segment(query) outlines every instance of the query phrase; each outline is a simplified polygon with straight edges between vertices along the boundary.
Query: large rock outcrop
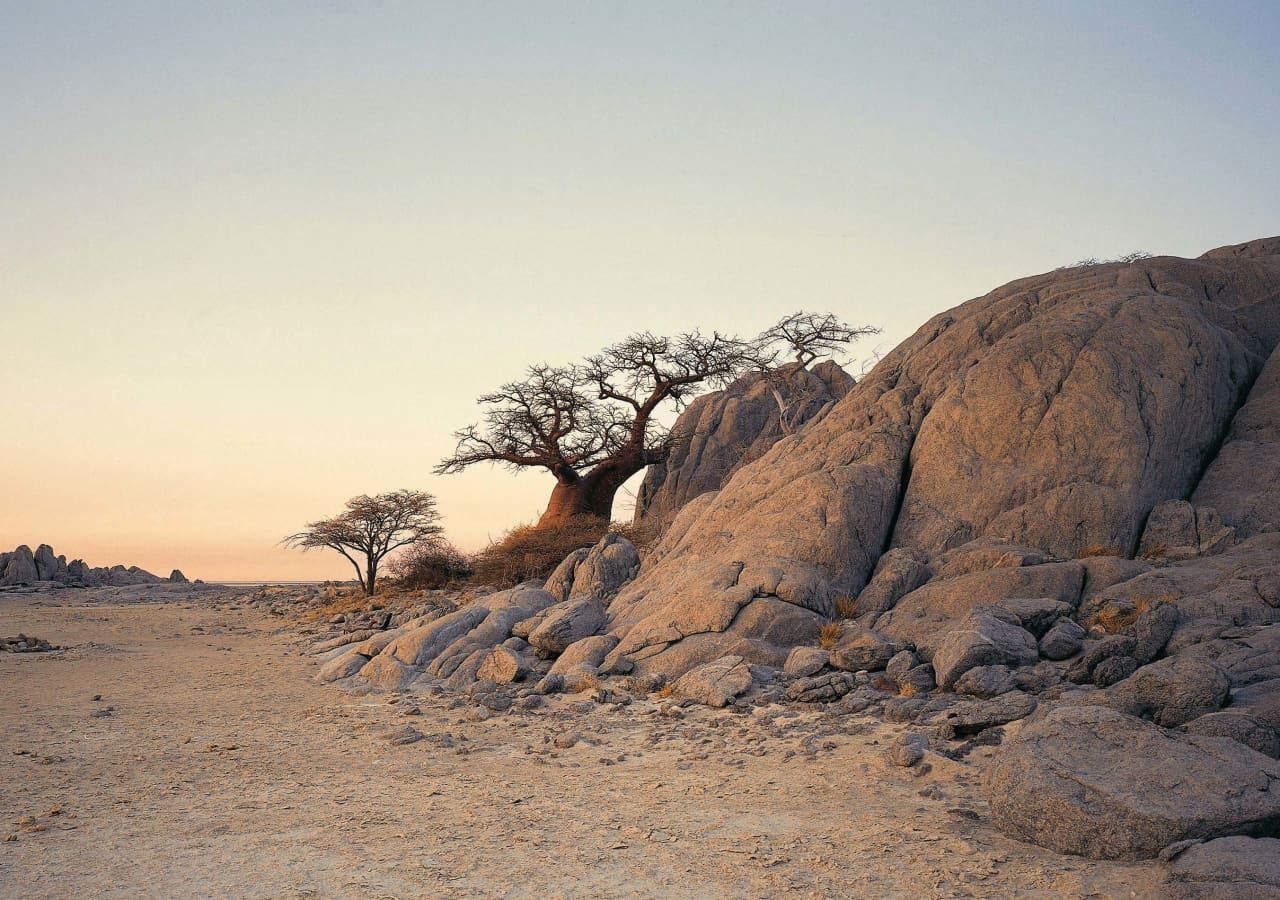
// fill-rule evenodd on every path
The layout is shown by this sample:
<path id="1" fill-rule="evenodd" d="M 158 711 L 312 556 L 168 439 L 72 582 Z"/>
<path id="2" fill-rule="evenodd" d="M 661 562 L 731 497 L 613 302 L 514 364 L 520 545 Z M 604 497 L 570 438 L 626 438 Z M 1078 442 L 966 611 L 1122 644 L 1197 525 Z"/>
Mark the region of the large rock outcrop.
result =
<path id="1" fill-rule="evenodd" d="M 1237 537 L 1245 538 L 1259 533 L 1280 531 L 1280 351 L 1274 351 L 1250 393 L 1247 402 L 1235 416 L 1226 442 L 1198 485 L 1192 497 L 1193 504 L 1214 508 L 1227 525 L 1235 529 Z"/>
<path id="2" fill-rule="evenodd" d="M 723 649 L 754 637 L 737 626 L 739 614 L 767 597 L 828 617 L 836 597 L 857 595 L 886 549 L 904 547 L 931 559 L 978 538 L 1029 548 L 1060 558 L 1134 553 L 1150 510 L 1166 500 L 1189 498 L 1231 427 L 1232 421 L 1280 339 L 1280 237 L 1214 251 L 1194 260 L 1165 257 L 1063 270 L 1017 281 L 934 318 L 890 354 L 827 413 L 739 470 L 719 491 L 687 504 L 635 580 L 611 604 L 609 627 L 641 667 L 660 667 L 682 640 L 737 629 Z"/>
<path id="3" fill-rule="evenodd" d="M 678 444 L 665 464 L 649 467 L 637 495 L 636 519 L 666 526 L 691 499 L 708 492 L 719 490 L 742 465 L 759 458 L 784 435 L 780 406 L 769 383 L 758 373 L 749 373 L 720 391 L 709 393 L 694 400 L 677 420 L 673 432 L 688 435 L 688 440 Z M 855 381 L 834 362 L 825 361 L 808 369 L 793 363 L 780 369 L 777 387 L 787 405 L 787 423 L 792 430 L 812 420 L 833 402 L 845 396 Z"/>
<path id="4" fill-rule="evenodd" d="M 79 587 L 120 586 L 159 583 L 166 580 L 136 566 L 90 567 L 82 560 L 78 559 L 68 563 L 65 556 L 57 555 L 48 544 L 40 544 L 34 554 L 26 544 L 10 552 L 0 553 L 0 586 L 32 585 L 39 583 Z"/>

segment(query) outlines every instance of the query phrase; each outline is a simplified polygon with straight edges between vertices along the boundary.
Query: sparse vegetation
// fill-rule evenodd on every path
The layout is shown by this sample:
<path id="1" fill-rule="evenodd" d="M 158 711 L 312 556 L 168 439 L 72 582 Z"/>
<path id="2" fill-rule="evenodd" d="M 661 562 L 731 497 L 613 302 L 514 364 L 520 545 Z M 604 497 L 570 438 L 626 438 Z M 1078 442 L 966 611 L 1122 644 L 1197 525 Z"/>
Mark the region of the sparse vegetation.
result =
<path id="1" fill-rule="evenodd" d="M 1121 557 L 1126 556 L 1124 552 L 1117 547 L 1098 544 L 1091 544 L 1082 549 L 1077 558 L 1106 557 Z"/>
<path id="2" fill-rule="evenodd" d="M 404 490 L 374 496 L 361 495 L 347 501 L 345 510 L 337 516 L 308 523 L 306 530 L 287 536 L 282 542 L 284 546 L 305 551 L 322 548 L 337 551 L 353 565 L 360 583 L 368 595 L 374 595 L 379 565 L 386 556 L 400 548 L 437 540 L 442 533 L 435 498 L 429 493 Z M 364 557 L 363 569 L 356 557 Z"/>
<path id="3" fill-rule="evenodd" d="M 572 551 L 593 545 L 611 528 L 607 519 L 591 516 L 577 516 L 548 525 L 520 525 L 472 557 L 473 581 L 497 587 L 509 587 L 529 579 L 545 579 Z"/>
<path id="4" fill-rule="evenodd" d="M 388 570 L 397 587 L 404 589 L 439 589 L 472 576 L 471 560 L 448 541 L 442 539 L 425 542 L 414 546 L 388 563 Z"/>
<path id="5" fill-rule="evenodd" d="M 821 314 L 802 310 L 788 315 L 760 335 L 756 340 L 757 356 L 755 367 L 763 376 L 778 406 L 780 426 L 784 434 L 793 434 L 798 427 L 797 417 L 811 397 L 798 390 L 794 378 L 789 377 L 797 367 L 804 368 L 823 356 L 831 356 L 861 337 L 880 333 L 880 329 L 872 326 L 853 326 L 832 314 Z M 794 354 L 794 362 L 784 366 L 780 365 L 782 357 Z"/>
<path id="6" fill-rule="evenodd" d="M 1152 257 L 1151 253 L 1142 250 L 1138 250 L 1112 259 L 1102 259 L 1094 257 L 1083 258 L 1072 263 L 1058 268 L 1058 271 L 1112 263 L 1122 263 L 1127 264 Z"/>
<path id="7" fill-rule="evenodd" d="M 823 649 L 832 649 L 839 641 L 843 635 L 844 631 L 844 626 L 837 622 L 831 622 L 822 626 L 819 632 L 818 645 Z"/>
<path id="8" fill-rule="evenodd" d="M 856 598 L 846 596 L 842 596 L 835 599 L 834 606 L 837 617 L 841 619 L 851 619 L 855 617 L 857 613 L 857 603 Z"/>

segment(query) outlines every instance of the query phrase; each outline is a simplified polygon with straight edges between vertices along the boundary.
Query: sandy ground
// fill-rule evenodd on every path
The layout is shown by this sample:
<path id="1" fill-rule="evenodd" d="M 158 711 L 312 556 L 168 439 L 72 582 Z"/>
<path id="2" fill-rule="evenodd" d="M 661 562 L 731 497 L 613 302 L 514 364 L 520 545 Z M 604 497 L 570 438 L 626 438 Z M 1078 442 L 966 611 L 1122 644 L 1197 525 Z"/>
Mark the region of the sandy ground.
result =
<path id="1" fill-rule="evenodd" d="M 777 719 L 649 702 L 618 708 L 568 696 L 541 710 L 496 714 L 430 697 L 353 697 L 311 681 L 317 660 L 302 656 L 277 617 L 210 601 L 87 606 L 79 593 L 59 606 L 37 595 L 0 595 L 0 635 L 34 634 L 70 649 L 46 654 L 0 654 L 0 839 L 0 891 L 4 897 L 680 897 L 1122 897 L 1159 895 L 1160 869 L 1066 858 L 1006 839 L 991 829 L 979 793 L 981 755 L 957 762 L 930 754 L 931 771 L 922 776 L 886 763 L 883 750 L 898 728 L 867 719 L 800 711 Z M 409 723 L 426 739 L 395 746 L 387 737 Z M 584 739 L 558 750 L 554 739 L 573 730 Z"/>

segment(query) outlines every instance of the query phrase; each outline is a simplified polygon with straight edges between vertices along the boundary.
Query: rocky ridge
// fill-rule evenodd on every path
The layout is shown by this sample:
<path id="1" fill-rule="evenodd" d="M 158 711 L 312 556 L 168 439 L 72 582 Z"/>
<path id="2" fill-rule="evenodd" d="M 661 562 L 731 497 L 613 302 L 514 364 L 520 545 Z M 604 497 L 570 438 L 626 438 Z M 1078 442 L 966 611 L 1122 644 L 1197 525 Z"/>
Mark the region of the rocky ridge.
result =
<path id="1" fill-rule="evenodd" d="M 0 587 L 27 586 L 46 584 L 73 587 L 122 586 L 157 584 L 169 581 L 175 583 L 187 582 L 185 576 L 176 568 L 168 580 L 135 566 L 90 567 L 80 558 L 68 563 L 65 555 L 55 555 L 53 548 L 46 544 L 40 544 L 34 554 L 28 545 L 21 545 L 11 552 L 0 552 Z"/>
<path id="2" fill-rule="evenodd" d="M 1067 270 L 1021 280 L 931 320 L 826 412 L 738 469 L 722 487 L 689 498 L 647 559 L 615 535 L 572 555 L 546 585 L 529 584 L 429 610 L 375 634 L 325 648 L 320 677 L 363 692 L 438 684 L 498 712 L 559 690 L 576 690 L 603 704 L 654 693 L 719 707 L 817 703 L 834 715 L 874 715 L 913 728 L 890 753 L 905 766 L 926 764 L 930 752 L 961 760 L 976 746 L 1002 745 L 986 775 L 994 823 L 1013 836 L 1067 852 L 1107 858 L 1148 857 L 1193 842 L 1235 836 L 1263 840 L 1280 832 L 1280 531 L 1275 526 L 1277 345 L 1280 341 L 1280 239 L 1266 239 L 1184 260 L 1167 257 Z"/>

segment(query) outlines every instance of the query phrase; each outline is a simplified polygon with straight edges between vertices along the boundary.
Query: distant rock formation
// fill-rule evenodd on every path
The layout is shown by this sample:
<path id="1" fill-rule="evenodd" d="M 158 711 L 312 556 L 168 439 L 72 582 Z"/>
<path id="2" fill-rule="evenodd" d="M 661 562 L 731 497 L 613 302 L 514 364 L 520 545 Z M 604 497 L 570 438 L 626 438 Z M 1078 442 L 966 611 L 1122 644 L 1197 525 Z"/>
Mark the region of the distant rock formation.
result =
<path id="1" fill-rule="evenodd" d="M 155 583 L 161 583 L 166 580 L 136 566 L 89 567 L 83 560 L 77 559 L 68 563 L 65 556 L 56 555 L 48 544 L 40 544 L 34 554 L 26 544 L 10 552 L 0 552 L 0 587 L 49 583 L 75 587 L 122 586 Z M 181 572 L 175 569 L 170 581 L 186 581 Z"/>
<path id="2" fill-rule="evenodd" d="M 672 433 L 687 435 L 664 464 L 649 467 L 638 493 L 635 517 L 637 522 L 651 522 L 665 527 L 689 501 L 707 492 L 718 491 L 739 468 L 760 457 L 786 435 L 782 417 L 783 410 L 768 380 L 759 372 L 748 373 L 725 388 L 696 398 L 677 419 Z M 794 431 L 816 418 L 835 401 L 844 397 L 855 382 L 836 362 L 825 361 L 807 369 L 794 362 L 777 370 L 777 388 L 786 407 L 787 429 Z"/>

